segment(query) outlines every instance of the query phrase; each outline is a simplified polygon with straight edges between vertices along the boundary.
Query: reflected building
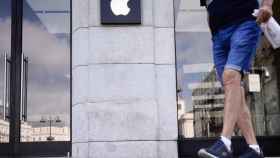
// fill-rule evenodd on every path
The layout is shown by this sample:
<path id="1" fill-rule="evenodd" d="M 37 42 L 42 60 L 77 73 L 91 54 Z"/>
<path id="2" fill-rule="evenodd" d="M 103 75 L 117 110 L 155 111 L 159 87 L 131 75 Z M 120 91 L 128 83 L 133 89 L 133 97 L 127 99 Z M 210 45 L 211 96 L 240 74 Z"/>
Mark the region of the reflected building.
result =
<path id="1" fill-rule="evenodd" d="M 26 122 L 25 122 L 21 124 L 21 141 L 24 142 L 31 142 L 32 140 L 33 135 L 32 130 L 32 126 L 30 125 Z"/>
<path id="2" fill-rule="evenodd" d="M 181 137 L 190 138 L 194 136 L 194 116 L 192 111 L 188 112 L 186 112 L 186 107 L 184 99 L 182 97 L 178 96 L 178 122 L 179 128 L 178 126 L 179 132 L 179 137 Z"/>
<path id="3" fill-rule="evenodd" d="M 6 121 L 2 119 L 0 119 L 0 142 L 3 143 L 9 142 L 9 122 Z"/>
<path id="4" fill-rule="evenodd" d="M 219 136 L 220 132 L 221 132 L 223 119 L 224 99 L 224 92 L 222 87 L 218 80 L 217 80 L 215 71 L 214 69 L 205 75 L 204 79 L 202 79 L 201 83 L 194 86 L 192 86 L 192 102 L 193 106 L 194 124 L 194 136 L 197 137 L 210 137 Z"/>
<path id="5" fill-rule="evenodd" d="M 6 121 L 2 118 L 4 118 L 4 107 L 3 102 L 0 98 L 0 143 L 5 142 L 3 143 L 9 142 L 9 125 L 10 125 L 8 121 Z"/>
<path id="6" fill-rule="evenodd" d="M 50 135 L 50 127 L 45 125 L 43 125 L 39 122 L 30 122 L 32 123 L 23 122 L 21 128 L 21 141 L 24 142 L 33 142 L 48 141 L 47 139 Z M 69 141 L 70 139 L 70 130 L 68 126 L 64 124 L 60 124 L 51 127 L 51 135 L 54 139 L 54 141 Z M 9 122 L 2 119 L 0 119 L 0 142 L 2 143 L 9 142 Z"/>
<path id="7" fill-rule="evenodd" d="M 177 102 L 178 110 L 178 119 L 182 118 L 183 116 L 186 112 L 186 107 L 184 99 L 182 97 L 178 96 L 178 104 Z"/>
<path id="8" fill-rule="evenodd" d="M 42 125 L 42 123 L 40 122 L 30 122 L 30 123 L 32 127 L 32 141 L 37 141 L 35 142 L 44 141 L 48 141 L 48 137 L 50 137 L 50 136 L 54 138 L 54 141 L 69 141 L 70 139 L 70 130 L 68 126 L 67 126 L 63 123 L 56 124 L 56 125 L 51 127 L 51 132 L 50 130 L 50 126 L 46 125 Z"/>
<path id="9" fill-rule="evenodd" d="M 194 115 L 192 111 L 191 111 L 187 113 L 185 113 L 179 118 L 178 122 L 179 124 L 178 123 L 179 133 L 179 137 L 184 138 L 190 138 L 194 137 Z"/>
<path id="10" fill-rule="evenodd" d="M 280 62 L 279 50 L 277 51 L 272 51 L 265 38 L 263 38 L 260 49 L 258 49 L 256 58 L 255 58 L 251 74 L 258 74 L 260 77 L 260 82 L 261 92 L 250 92 L 246 93 L 247 101 L 248 104 L 252 113 L 253 125 L 258 136 L 274 136 L 280 134 L 280 128 L 279 124 L 280 120 L 279 92 L 280 78 L 279 74 Z"/>
<path id="11" fill-rule="evenodd" d="M 224 92 L 222 87 L 218 80 L 217 81 L 215 70 L 211 68 L 210 72 L 203 72 L 202 78 L 200 82 L 196 83 L 189 83 L 187 88 L 191 90 L 191 105 L 187 106 L 192 106 L 192 110 L 187 112 L 184 110 L 186 106 L 183 99 L 180 96 L 178 99 L 178 115 L 180 136 L 184 138 L 199 137 L 214 137 L 219 135 L 222 128 L 223 117 L 224 101 Z"/>

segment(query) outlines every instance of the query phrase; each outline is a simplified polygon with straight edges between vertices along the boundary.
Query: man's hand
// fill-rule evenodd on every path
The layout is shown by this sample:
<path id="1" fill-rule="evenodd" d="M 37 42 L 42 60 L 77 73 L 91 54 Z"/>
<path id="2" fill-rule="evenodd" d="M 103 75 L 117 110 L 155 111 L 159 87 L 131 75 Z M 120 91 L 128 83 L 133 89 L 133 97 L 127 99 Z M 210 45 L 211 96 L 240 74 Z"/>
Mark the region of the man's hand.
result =
<path id="1" fill-rule="evenodd" d="M 260 9 L 259 10 L 258 16 L 257 19 L 257 23 L 266 23 L 270 18 L 273 14 L 273 12 L 272 8 L 273 2 L 275 0 L 262 0 L 262 4 Z"/>
<path id="2" fill-rule="evenodd" d="M 266 23 L 270 18 L 273 14 L 272 7 L 273 6 L 266 5 L 262 6 L 259 10 L 259 11 L 257 19 L 257 23 Z"/>

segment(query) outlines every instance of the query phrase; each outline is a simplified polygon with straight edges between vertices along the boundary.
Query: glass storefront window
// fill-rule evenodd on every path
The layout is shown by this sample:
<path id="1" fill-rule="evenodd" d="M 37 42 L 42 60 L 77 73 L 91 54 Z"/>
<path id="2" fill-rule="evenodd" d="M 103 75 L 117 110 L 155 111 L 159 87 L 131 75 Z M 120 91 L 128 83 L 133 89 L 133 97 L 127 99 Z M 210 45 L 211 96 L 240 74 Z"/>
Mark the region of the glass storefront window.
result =
<path id="1" fill-rule="evenodd" d="M 224 91 L 217 79 L 212 57 L 212 47 L 211 34 L 208 27 L 207 20 L 207 13 L 205 8 L 200 6 L 200 1 L 196 0 L 174 0 L 175 8 L 175 20 L 176 42 L 177 77 L 178 107 L 179 137 L 183 138 L 212 137 L 218 137 L 221 132 L 223 123 Z M 252 91 L 252 87 L 247 86 L 246 91 L 247 103 L 251 110 L 253 125 L 258 136 L 271 136 L 280 135 L 280 127 L 277 123 L 280 119 L 279 92 L 280 74 L 279 69 L 279 56 L 270 52 L 270 50 L 262 49 L 265 41 L 262 40 L 259 47 L 256 58 L 253 65 L 251 73 L 259 78 L 259 82 L 251 78 L 246 80 L 247 85 L 256 86 L 260 86 L 260 91 Z M 233 135 L 239 135 L 242 133 L 237 129 Z"/>
<path id="2" fill-rule="evenodd" d="M 8 143 L 9 141 L 10 124 L 8 119 L 9 111 L 9 74 L 10 66 L 8 62 L 9 57 L 10 59 L 11 31 L 11 0 L 1 0 L 0 3 L 0 143 Z"/>
<path id="3" fill-rule="evenodd" d="M 22 116 L 21 125 L 21 142 L 44 141 L 70 141 L 70 35 L 70 0 L 23 0 L 23 54 L 22 59 L 24 62 L 23 75 L 26 81 L 23 82 L 23 90 L 24 88 L 22 110 L 24 115 Z"/>

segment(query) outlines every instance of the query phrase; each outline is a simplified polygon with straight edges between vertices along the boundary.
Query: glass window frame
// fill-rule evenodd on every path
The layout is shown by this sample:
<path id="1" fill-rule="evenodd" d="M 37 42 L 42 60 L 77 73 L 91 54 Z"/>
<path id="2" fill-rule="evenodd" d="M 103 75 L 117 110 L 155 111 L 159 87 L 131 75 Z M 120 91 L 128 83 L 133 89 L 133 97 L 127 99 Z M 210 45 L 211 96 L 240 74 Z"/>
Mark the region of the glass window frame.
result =
<path id="1" fill-rule="evenodd" d="M 10 93 L 11 97 L 10 126 L 10 130 L 9 143 L 0 143 L 0 156 L 6 157 L 13 156 L 49 156 L 47 157 L 71 156 L 72 154 L 72 92 L 72 7 L 72 0 L 70 0 L 70 62 L 69 66 L 70 78 L 70 99 L 69 104 L 70 108 L 70 141 L 59 141 L 37 142 L 20 142 L 20 106 L 16 106 L 20 101 L 20 85 L 20 81 L 21 61 L 19 60 L 22 54 L 22 35 L 23 5 L 23 1 L 11 0 L 11 63 L 11 82 L 10 80 L 11 87 L 11 91 Z M 16 84 L 18 86 L 12 86 Z"/>
<path id="2" fill-rule="evenodd" d="M 178 152 L 179 158 L 187 158 L 191 157 L 195 158 L 199 156 L 197 156 L 197 151 L 202 148 L 207 147 L 208 147 L 214 143 L 220 137 L 213 137 L 205 138 L 207 137 L 195 138 L 183 138 L 179 135 L 180 133 L 179 128 L 178 130 Z M 263 150 L 265 156 L 268 157 L 279 157 L 280 155 L 280 150 L 278 149 L 280 145 L 280 135 L 278 136 L 257 136 L 258 143 L 259 143 Z M 242 153 L 246 150 L 248 146 L 245 141 L 241 136 L 236 136 L 232 138 L 233 143 L 234 153 L 238 155 Z M 175 54 L 175 60 L 176 82 L 177 87 L 178 87 L 178 76 L 177 71 L 178 73 L 177 60 L 177 54 L 176 41 L 178 40 L 176 37 L 176 15 L 177 15 L 175 3 L 176 0 L 173 0 L 173 4 L 174 26 L 174 32 Z M 177 104 L 178 106 L 180 103 L 179 96 L 178 93 L 182 92 L 180 91 L 182 90 L 177 88 L 176 93 L 177 97 Z M 177 115 L 179 112 L 179 107 L 177 106 Z M 180 127 L 180 123 L 178 119 L 178 124 L 177 122 L 178 127 Z"/>

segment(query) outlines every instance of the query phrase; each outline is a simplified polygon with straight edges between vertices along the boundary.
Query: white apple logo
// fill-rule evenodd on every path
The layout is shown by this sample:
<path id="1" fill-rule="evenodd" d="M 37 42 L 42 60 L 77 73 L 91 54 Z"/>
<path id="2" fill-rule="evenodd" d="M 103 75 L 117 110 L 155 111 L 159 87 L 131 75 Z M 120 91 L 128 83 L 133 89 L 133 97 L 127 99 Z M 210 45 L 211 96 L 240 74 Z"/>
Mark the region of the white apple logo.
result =
<path id="1" fill-rule="evenodd" d="M 131 0 L 111 0 L 111 4 L 110 4 L 112 12 L 115 13 L 113 14 L 117 16 L 121 15 L 125 15 L 124 16 L 128 15 L 131 9 L 128 6 L 128 2 Z"/>

